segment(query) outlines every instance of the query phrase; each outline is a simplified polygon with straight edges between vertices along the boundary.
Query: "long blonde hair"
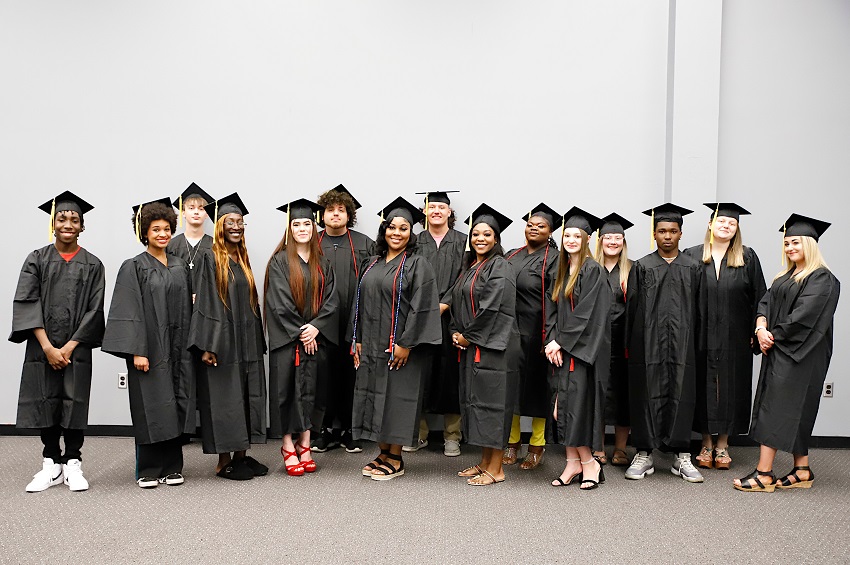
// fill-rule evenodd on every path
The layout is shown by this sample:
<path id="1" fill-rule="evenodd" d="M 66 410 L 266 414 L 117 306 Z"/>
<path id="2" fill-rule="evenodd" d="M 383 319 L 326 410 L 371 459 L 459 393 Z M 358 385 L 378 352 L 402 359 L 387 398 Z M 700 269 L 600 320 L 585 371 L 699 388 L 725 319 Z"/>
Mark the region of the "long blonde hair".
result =
<path id="1" fill-rule="evenodd" d="M 586 260 L 592 258 L 589 246 L 589 235 L 583 230 L 579 228 L 581 236 L 581 246 L 579 250 L 579 263 L 574 270 L 570 270 L 569 254 L 565 249 L 563 245 L 563 234 L 559 262 L 558 271 L 552 292 L 553 300 L 557 302 L 561 294 L 569 299 L 572 295 L 581 269 Z M 560 292 L 563 287 L 563 293 Z"/>
<path id="2" fill-rule="evenodd" d="M 229 254 L 225 245 L 224 224 L 228 214 L 224 214 L 216 221 L 215 225 L 212 249 L 215 260 L 216 284 L 219 296 L 224 305 L 228 307 L 228 295 L 229 279 L 232 274 L 229 265 Z M 237 262 L 241 268 L 248 282 L 250 291 L 250 303 L 255 315 L 259 316 L 258 296 L 254 278 L 251 268 L 244 235 L 236 246 Z"/>
<path id="3" fill-rule="evenodd" d="M 803 282 L 807 277 L 820 268 L 824 268 L 829 269 L 819 249 L 817 241 L 813 238 L 809 236 L 794 236 L 801 238 L 801 244 L 805 259 L 805 265 L 803 269 L 793 277 L 798 284 Z M 786 267 L 775 276 L 774 280 L 784 275 L 796 267 L 795 263 L 790 260 L 786 255 L 785 259 Z"/>
<path id="4" fill-rule="evenodd" d="M 736 232 L 729 244 L 726 254 L 727 262 L 727 267 L 731 267 L 736 268 L 744 266 L 744 259 L 742 237 L 740 224 L 738 224 Z M 711 237 L 712 228 L 709 224 L 704 240 L 704 245 L 703 249 L 702 262 L 706 264 L 710 264 L 712 260 Z"/>
<path id="5" fill-rule="evenodd" d="M 623 245 L 618 257 L 617 265 L 619 269 L 619 280 L 620 286 L 624 293 L 627 291 L 628 277 L 630 272 L 631 264 L 628 258 L 627 243 L 624 236 Z M 604 260 L 603 241 L 602 237 L 598 237 L 594 257 L 597 262 L 604 267 Z"/>

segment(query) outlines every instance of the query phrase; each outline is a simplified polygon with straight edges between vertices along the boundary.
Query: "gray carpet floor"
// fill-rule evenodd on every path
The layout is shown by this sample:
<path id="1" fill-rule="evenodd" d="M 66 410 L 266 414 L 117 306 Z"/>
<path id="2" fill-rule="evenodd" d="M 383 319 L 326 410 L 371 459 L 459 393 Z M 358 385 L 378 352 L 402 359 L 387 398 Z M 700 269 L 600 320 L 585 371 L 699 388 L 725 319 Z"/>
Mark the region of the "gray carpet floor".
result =
<path id="1" fill-rule="evenodd" d="M 564 469 L 563 451 L 549 446 L 542 465 L 531 472 L 507 467 L 507 482 L 487 487 L 470 487 L 455 472 L 478 461 L 480 450 L 465 445 L 461 457 L 448 458 L 431 448 L 405 456 L 406 476 L 382 483 L 361 477 L 360 468 L 376 453 L 346 454 L 342 449 L 316 455 L 319 472 L 299 478 L 285 476 L 276 442 L 254 447 L 250 453 L 271 467 L 270 475 L 240 483 L 217 478 L 211 473 L 216 458 L 202 454 L 198 442 L 185 447 L 185 485 L 142 490 L 133 483 L 134 449 L 132 438 L 86 438 L 83 469 L 92 486 L 88 492 L 72 493 L 63 484 L 33 495 L 23 490 L 40 465 L 40 443 L 37 437 L 0 437 L 0 563 L 416 563 L 739 563 L 850 563 L 850 450 L 816 450 L 811 453 L 816 479 L 813 489 L 742 494 L 731 487 L 731 479 L 749 473 L 756 463 L 756 448 L 732 448 L 732 471 L 707 470 L 704 484 L 689 484 L 669 473 L 671 456 L 656 454 L 656 474 L 641 481 L 625 481 L 621 467 L 605 466 L 607 482 L 594 492 L 581 492 L 576 486 L 553 488 L 548 483 Z M 785 473 L 791 466 L 790 456 L 780 454 L 775 471 Z"/>

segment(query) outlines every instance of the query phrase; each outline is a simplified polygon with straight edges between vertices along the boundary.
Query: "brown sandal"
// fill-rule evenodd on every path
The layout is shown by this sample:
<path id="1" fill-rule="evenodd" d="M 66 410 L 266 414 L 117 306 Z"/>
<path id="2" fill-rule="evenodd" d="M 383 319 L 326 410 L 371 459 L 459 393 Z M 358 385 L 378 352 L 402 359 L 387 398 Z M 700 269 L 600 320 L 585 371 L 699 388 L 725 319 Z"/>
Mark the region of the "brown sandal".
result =
<path id="1" fill-rule="evenodd" d="M 612 455 L 611 460 L 611 464 L 615 466 L 627 466 L 630 462 L 630 461 L 625 451 L 621 449 L 615 449 Z"/>
<path id="2" fill-rule="evenodd" d="M 700 452 L 695 458 L 698 467 L 707 469 L 711 469 L 713 466 L 713 450 L 707 446 L 703 446 Z"/>
<path id="3" fill-rule="evenodd" d="M 483 473 L 484 471 L 478 464 L 473 466 L 465 469 L 457 473 L 459 477 L 475 477 Z"/>
<path id="4" fill-rule="evenodd" d="M 482 470 L 482 473 L 472 478 L 468 479 L 467 483 L 472 486 L 487 486 L 503 482 L 505 481 L 505 478 L 498 479 L 493 475 L 486 470 Z"/>
<path id="5" fill-rule="evenodd" d="M 509 444 L 504 450 L 502 461 L 502 465 L 513 465 L 517 462 L 518 456 L 518 451 L 520 447 L 520 444 Z"/>
<path id="6" fill-rule="evenodd" d="M 537 467 L 542 461 L 545 450 L 545 447 L 541 446 L 529 446 L 527 454 L 524 460 L 520 465 L 520 469 L 525 470 L 531 470 Z"/>
<path id="7" fill-rule="evenodd" d="M 714 454 L 714 468 L 720 470 L 729 470 L 731 465 L 732 460 L 728 452 L 728 448 L 716 448 Z"/>

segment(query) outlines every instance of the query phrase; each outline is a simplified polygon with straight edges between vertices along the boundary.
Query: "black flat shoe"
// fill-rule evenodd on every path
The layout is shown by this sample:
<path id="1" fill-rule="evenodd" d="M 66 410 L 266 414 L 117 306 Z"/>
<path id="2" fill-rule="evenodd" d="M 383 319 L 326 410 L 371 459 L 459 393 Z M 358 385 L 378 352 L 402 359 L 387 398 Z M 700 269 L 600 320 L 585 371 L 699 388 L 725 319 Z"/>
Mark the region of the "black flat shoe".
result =
<path id="1" fill-rule="evenodd" d="M 269 468 L 252 457 L 247 455 L 240 459 L 246 465 L 250 468 L 254 476 L 264 476 L 268 474 Z"/>
<path id="2" fill-rule="evenodd" d="M 249 480 L 254 478 L 254 474 L 250 467 L 244 462 L 244 457 L 230 462 L 218 472 L 215 474 L 219 477 L 232 480 Z"/>

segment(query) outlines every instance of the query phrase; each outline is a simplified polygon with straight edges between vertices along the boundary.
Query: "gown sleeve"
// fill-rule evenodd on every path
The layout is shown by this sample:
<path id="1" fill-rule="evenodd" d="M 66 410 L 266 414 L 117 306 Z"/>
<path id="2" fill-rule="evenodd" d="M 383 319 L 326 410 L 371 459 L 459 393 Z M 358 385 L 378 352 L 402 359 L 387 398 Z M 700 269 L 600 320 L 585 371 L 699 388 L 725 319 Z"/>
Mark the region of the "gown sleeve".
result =
<path id="1" fill-rule="evenodd" d="M 608 327 L 610 304 L 612 296 L 607 283 L 607 278 L 597 263 L 586 262 L 582 269 L 574 293 L 579 297 L 573 308 L 568 298 L 560 297 L 557 307 L 571 309 L 570 317 L 558 316 L 559 322 L 554 334 L 557 343 L 570 355 L 588 364 L 595 364 L 601 347 L 609 337 Z M 560 324 L 566 319 L 569 323 Z"/>
<path id="2" fill-rule="evenodd" d="M 545 310 L 545 318 L 544 320 L 545 334 L 542 339 L 544 344 L 548 342 L 554 334 L 552 333 L 557 322 L 557 305 L 552 299 L 552 288 L 556 280 L 559 262 L 559 257 L 557 253 L 557 248 L 553 248 L 552 251 L 556 252 L 554 257 L 546 264 L 545 281 L 546 291 L 543 296 L 543 303 Z"/>
<path id="3" fill-rule="evenodd" d="M 42 267 L 41 255 L 37 249 L 28 255 L 21 269 L 13 303 L 12 331 L 8 340 L 15 343 L 23 343 L 32 334 L 32 330 L 44 327 L 41 293 L 40 275 Z"/>
<path id="4" fill-rule="evenodd" d="M 324 276 L 324 287 L 321 299 L 321 305 L 319 310 L 315 317 L 309 321 L 325 338 L 335 345 L 339 343 L 339 319 L 340 301 L 335 282 L 334 272 L 328 260 L 323 260 L 321 266 Z"/>
<path id="5" fill-rule="evenodd" d="M 840 288 L 837 279 L 824 267 L 808 276 L 787 318 L 780 320 L 772 320 L 768 317 L 768 328 L 773 335 L 775 342 L 774 346 L 780 349 L 798 363 L 824 338 L 832 320 L 837 304 Z"/>
<path id="6" fill-rule="evenodd" d="M 104 335 L 104 328 L 105 324 L 104 315 L 105 269 L 101 261 L 96 261 L 91 267 L 92 283 L 89 290 L 86 309 L 78 327 L 70 339 L 94 348 L 100 346 Z"/>
<path id="7" fill-rule="evenodd" d="M 442 328 L 440 320 L 439 305 L 434 271 L 425 259 L 414 255 L 415 259 L 410 267 L 405 269 L 408 278 L 404 285 L 412 291 L 409 301 L 409 308 L 402 334 L 396 338 L 396 344 L 409 349 L 419 345 L 431 344 L 438 345 L 442 343 Z"/>
<path id="8" fill-rule="evenodd" d="M 269 349 L 275 350 L 299 338 L 302 327 L 306 322 L 298 310 L 291 292 L 289 280 L 289 268 L 284 253 L 278 253 L 270 260 L 267 287 L 265 292 L 266 320 L 269 337 Z"/>
<path id="9" fill-rule="evenodd" d="M 500 261 L 494 261 L 487 271 L 480 273 L 478 281 L 479 285 L 483 281 L 483 286 L 475 294 L 480 297 L 475 309 L 475 315 L 465 327 L 459 330 L 465 339 L 473 344 L 494 349 L 499 349 L 507 347 L 507 341 L 515 321 L 501 310 L 503 303 L 509 302 L 515 309 L 515 284 L 513 280 L 512 270 L 508 262 L 500 257 Z M 507 293 L 513 293 L 513 297 L 509 297 Z"/>
<path id="10" fill-rule="evenodd" d="M 147 333 L 145 325 L 145 315 L 140 284 L 135 259 L 128 259 L 122 265 L 118 272 L 115 286 L 110 306 L 102 348 L 103 351 L 119 357 L 128 358 L 135 355 L 147 357 L 148 353 Z"/>
<path id="11" fill-rule="evenodd" d="M 194 290 L 196 294 L 187 347 L 203 353 L 208 351 L 217 355 L 221 350 L 227 316 L 224 305 L 219 296 L 215 278 L 215 260 L 211 251 L 205 251 L 202 255 L 201 264 L 194 267 L 202 269 L 198 278 L 198 287 Z"/>
<path id="12" fill-rule="evenodd" d="M 751 282 L 753 293 L 752 297 L 753 301 L 752 309 L 753 315 L 751 322 L 751 330 L 755 330 L 755 322 L 758 316 L 759 307 L 761 300 L 765 297 L 767 290 L 763 273 L 758 256 L 752 249 L 748 248 L 747 253 L 746 267 L 749 271 L 749 278 Z M 754 336 L 752 340 L 752 348 L 753 354 L 757 355 L 761 353 L 758 339 Z"/>

